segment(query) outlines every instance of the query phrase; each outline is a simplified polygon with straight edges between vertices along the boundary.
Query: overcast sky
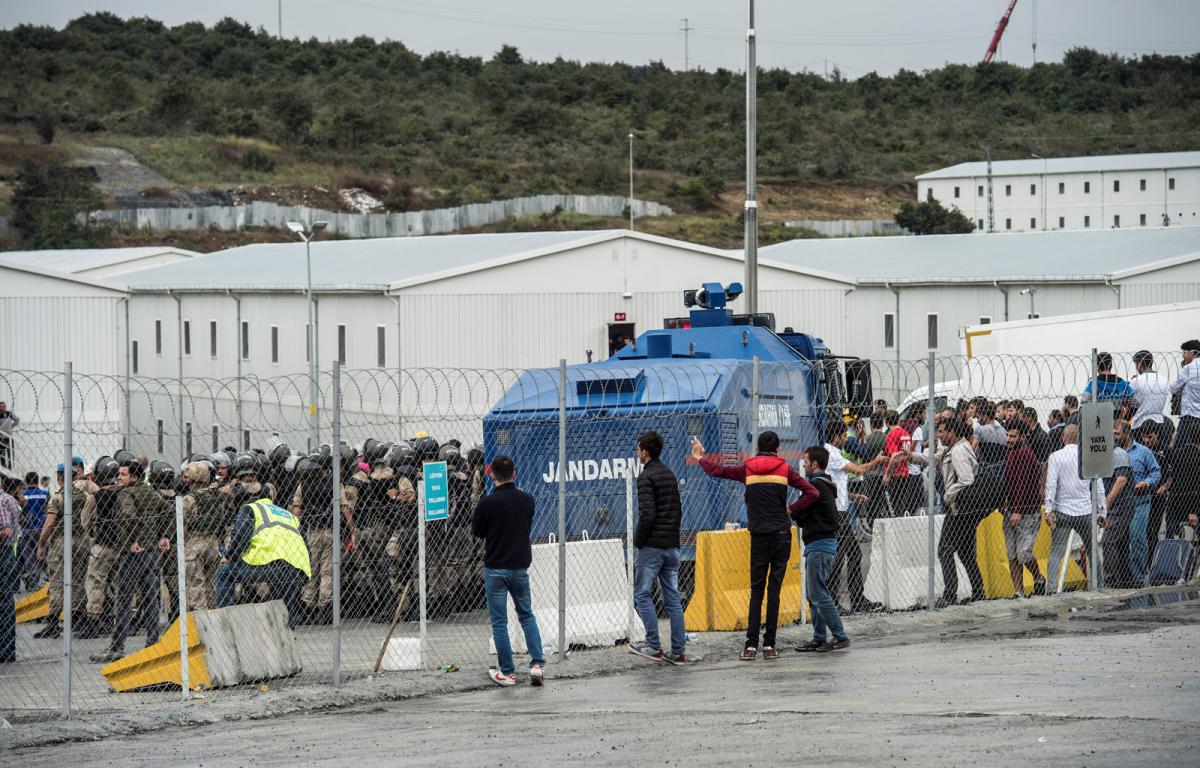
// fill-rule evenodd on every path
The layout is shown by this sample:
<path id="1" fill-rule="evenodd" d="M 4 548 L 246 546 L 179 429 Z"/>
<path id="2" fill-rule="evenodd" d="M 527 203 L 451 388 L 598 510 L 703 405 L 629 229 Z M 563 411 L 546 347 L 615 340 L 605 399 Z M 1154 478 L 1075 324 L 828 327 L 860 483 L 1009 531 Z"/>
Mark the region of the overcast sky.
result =
<path id="1" fill-rule="evenodd" d="M 504 43 L 516 45 L 527 58 L 546 61 L 557 56 L 584 61 L 623 61 L 637 64 L 657 60 L 680 70 L 684 64 L 683 17 L 688 18 L 691 66 L 707 69 L 744 67 L 746 0 L 444 0 L 282 0 L 282 31 L 286 37 L 351 38 L 361 35 L 398 40 L 421 54 L 440 49 L 488 58 Z M 836 65 L 850 78 L 873 70 L 888 75 L 901 68 L 920 71 L 950 62 L 972 63 L 981 59 L 1009 0 L 757 0 L 760 66 L 822 72 Z M 1037 59 L 1059 61 L 1067 49 L 1079 45 L 1130 56 L 1146 53 L 1189 54 L 1200 50 L 1200 2 L 1193 0 L 1019 0 L 1001 47 L 1000 59 L 1027 67 L 1032 61 L 1036 11 Z M 279 0 L 206 0 L 202 3 L 131 0 L 0 0 L 0 28 L 29 23 L 59 26 L 84 13 L 106 10 L 124 17 L 148 16 L 172 25 L 195 19 L 210 25 L 227 15 L 277 34 Z"/>

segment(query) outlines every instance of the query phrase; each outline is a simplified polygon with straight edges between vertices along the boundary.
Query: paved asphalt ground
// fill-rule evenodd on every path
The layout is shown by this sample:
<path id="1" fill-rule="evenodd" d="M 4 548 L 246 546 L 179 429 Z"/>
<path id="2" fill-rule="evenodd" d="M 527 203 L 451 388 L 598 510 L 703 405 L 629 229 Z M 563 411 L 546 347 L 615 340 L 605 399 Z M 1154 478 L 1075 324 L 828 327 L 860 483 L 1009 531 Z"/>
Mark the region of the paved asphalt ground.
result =
<path id="1" fill-rule="evenodd" d="M 786 652 L 780 661 L 745 663 L 713 650 L 685 669 L 650 663 L 610 676 L 555 681 L 551 664 L 545 688 L 488 689 L 267 720 L 247 721 L 10 751 L 3 762 L 28 768 L 63 765 L 256 767 L 332 764 L 357 766 L 430 765 L 504 766 L 541 765 L 917 765 L 1200 766 L 1200 600 L 1146 606 L 1114 600 L 1078 611 L 1041 612 L 964 629 L 929 629 L 865 640 L 842 652 L 821 655 Z"/>

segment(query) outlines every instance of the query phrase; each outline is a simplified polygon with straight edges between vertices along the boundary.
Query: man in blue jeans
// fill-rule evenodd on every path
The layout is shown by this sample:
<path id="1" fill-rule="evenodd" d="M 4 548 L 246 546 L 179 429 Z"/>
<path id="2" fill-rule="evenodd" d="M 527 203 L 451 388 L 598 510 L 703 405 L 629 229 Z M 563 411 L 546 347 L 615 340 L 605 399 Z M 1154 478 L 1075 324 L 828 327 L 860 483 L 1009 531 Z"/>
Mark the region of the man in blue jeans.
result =
<path id="1" fill-rule="evenodd" d="M 804 548 L 806 593 L 813 615 L 814 636 L 812 640 L 795 649 L 801 652 L 825 652 L 848 648 L 850 641 L 844 630 L 837 607 L 829 588 L 829 575 L 837 554 L 838 517 L 836 499 L 838 488 L 826 472 L 829 460 L 829 452 L 824 446 L 812 446 L 805 450 L 803 463 L 809 481 L 819 492 L 819 499 L 807 508 L 792 511 L 792 516 L 801 529 Z"/>
<path id="2" fill-rule="evenodd" d="M 512 648 L 508 634 L 507 599 L 511 595 L 524 635 L 530 660 L 530 684 L 537 687 L 543 684 L 544 658 L 540 635 L 532 609 L 528 571 L 532 558 L 530 535 L 535 505 L 533 497 L 515 487 L 515 468 L 512 458 L 499 454 L 490 463 L 495 489 L 479 501 L 472 519 L 472 534 L 485 540 L 484 567 L 483 572 L 487 602 L 499 667 L 489 669 L 488 677 L 497 684 L 504 687 L 515 685 L 516 679 Z"/>
<path id="3" fill-rule="evenodd" d="M 684 614 L 678 590 L 679 552 L 679 536 L 681 516 L 681 503 L 677 480 L 673 472 L 660 461 L 664 440 L 658 432 L 649 431 L 639 436 L 637 443 L 638 458 L 643 467 L 637 482 L 639 516 L 633 542 L 638 551 L 635 566 L 634 601 L 645 630 L 645 642 L 629 646 L 630 652 L 657 661 L 663 661 L 680 666 L 686 664 Z M 652 595 L 652 584 L 657 579 L 670 621 L 671 631 L 671 651 L 664 654 L 660 643 L 658 619 Z"/>

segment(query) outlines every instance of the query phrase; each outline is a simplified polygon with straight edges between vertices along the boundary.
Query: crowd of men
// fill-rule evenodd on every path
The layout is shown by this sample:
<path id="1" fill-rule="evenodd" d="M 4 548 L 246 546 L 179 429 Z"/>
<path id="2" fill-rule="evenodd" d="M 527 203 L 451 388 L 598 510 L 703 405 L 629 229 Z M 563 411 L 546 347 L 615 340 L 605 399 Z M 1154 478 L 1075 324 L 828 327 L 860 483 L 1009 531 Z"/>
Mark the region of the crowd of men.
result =
<path id="1" fill-rule="evenodd" d="M 60 638 L 65 589 L 65 489 L 70 488 L 72 632 L 83 639 L 111 635 L 110 649 L 91 658 L 98 663 L 122 658 L 129 632 L 144 630 L 147 646 L 158 640 L 162 610 L 159 597 L 166 591 L 168 621 L 178 609 L 176 501 L 182 509 L 184 585 L 187 609 L 214 608 L 273 597 L 286 601 L 290 623 L 328 624 L 332 619 L 334 450 L 328 444 L 305 456 L 279 444 L 269 451 L 219 451 L 209 455 L 192 454 L 180 467 L 122 449 L 87 466 L 81 457 L 57 468 L 57 489 L 52 493 L 30 472 L 24 485 L 7 478 L 0 494 L 0 584 L 10 594 L 48 586 L 49 616 L 34 638 Z M 479 447 L 464 451 L 456 440 L 443 445 L 424 432 L 410 440 L 390 444 L 368 439 L 360 451 L 343 444 L 338 449 L 339 514 L 336 520 L 343 547 L 342 615 L 385 621 L 415 618 L 418 610 L 416 508 L 423 463 L 438 460 L 447 463 L 450 509 L 447 524 L 429 528 L 429 612 L 434 615 L 484 606 L 480 545 L 470 535 L 470 515 L 484 491 L 483 454 Z M 0 615 L 0 662 L 13 660 L 11 621 Z"/>
<path id="2" fill-rule="evenodd" d="M 1200 340 L 1183 343 L 1180 375 L 1170 384 L 1154 370 L 1154 355 L 1144 350 L 1133 356 L 1138 374 L 1128 381 L 1113 373 L 1112 356 L 1098 354 L 1095 396 L 1090 381 L 1080 395 L 1065 395 L 1061 408 L 1048 412 L 1044 428 L 1037 410 L 1018 400 L 994 402 L 982 396 L 944 404 L 933 416 L 936 444 L 933 470 L 928 467 L 925 406 L 916 406 L 903 417 L 880 399 L 869 416 L 826 425 L 827 448 L 838 451 L 851 478 L 846 495 L 845 540 L 869 545 L 873 519 L 909 514 L 927 507 L 926 477 L 933 472 L 935 510 L 946 513 L 937 550 L 944 586 L 939 606 L 984 599 L 984 584 L 975 553 L 977 525 L 997 509 L 1002 517 L 1014 597 L 1061 591 L 1071 531 L 1083 541 L 1080 566 L 1086 569 L 1092 540 L 1091 515 L 1096 506 L 1102 535 L 1103 568 L 1097 583 L 1119 589 L 1145 586 L 1159 541 L 1181 537 L 1185 524 L 1195 528 L 1200 507 L 1200 362 Z M 1108 404 L 1113 410 L 1114 473 L 1095 486 L 1079 477 L 1080 397 Z M 861 547 L 843 546 L 847 590 L 852 610 L 876 610 L 878 606 L 864 599 Z M 1051 529 L 1051 547 L 1045 573 L 1032 550 L 1044 520 Z M 959 601 L 956 557 L 969 576 L 970 596 Z M 1165 414 L 1173 395 L 1178 424 Z M 1032 590 L 1025 588 L 1025 569 L 1031 573 Z"/>

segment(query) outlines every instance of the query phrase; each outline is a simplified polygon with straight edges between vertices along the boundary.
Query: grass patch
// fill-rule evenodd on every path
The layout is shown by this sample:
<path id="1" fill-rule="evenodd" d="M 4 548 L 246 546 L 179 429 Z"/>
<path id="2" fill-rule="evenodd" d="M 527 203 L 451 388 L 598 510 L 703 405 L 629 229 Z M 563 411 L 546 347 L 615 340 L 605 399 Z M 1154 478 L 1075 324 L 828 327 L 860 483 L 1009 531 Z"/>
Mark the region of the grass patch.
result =
<path id="1" fill-rule="evenodd" d="M 264 140 L 239 137 L 218 137 L 202 135 L 176 135 L 151 137 L 108 134 L 94 136 L 92 144 L 117 147 L 132 153 L 140 162 L 179 185 L 224 187 L 244 184 L 327 185 L 340 174 L 336 165 L 309 161 Z"/>

